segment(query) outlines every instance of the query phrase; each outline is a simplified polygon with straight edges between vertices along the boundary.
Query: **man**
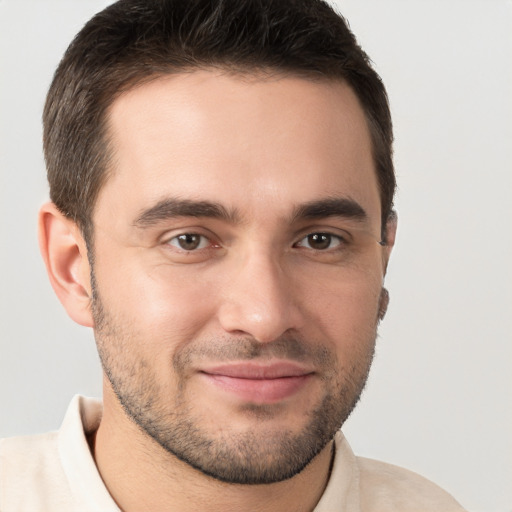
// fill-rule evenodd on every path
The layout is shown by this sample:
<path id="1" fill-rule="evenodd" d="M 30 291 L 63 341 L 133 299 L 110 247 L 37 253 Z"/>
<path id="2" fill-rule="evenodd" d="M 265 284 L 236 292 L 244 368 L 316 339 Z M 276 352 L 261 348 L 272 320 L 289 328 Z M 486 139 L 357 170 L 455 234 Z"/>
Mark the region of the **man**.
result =
<path id="1" fill-rule="evenodd" d="M 355 457 L 339 429 L 354 408 L 365 385 L 374 352 L 377 325 L 385 314 L 389 296 L 382 286 L 396 231 L 393 198 L 395 182 L 391 157 L 392 129 L 385 89 L 341 17 L 320 1 L 121 0 L 93 18 L 79 33 L 64 56 L 50 88 L 44 114 L 44 143 L 52 201 L 40 211 L 40 245 L 51 283 L 69 315 L 80 324 L 93 328 L 104 372 L 104 403 L 78 397 L 72 403 L 59 433 L 1 442 L 1 512 L 18 510 L 183 511 L 193 510 L 332 511 L 462 511 L 450 495 L 416 474 L 383 463 Z"/>

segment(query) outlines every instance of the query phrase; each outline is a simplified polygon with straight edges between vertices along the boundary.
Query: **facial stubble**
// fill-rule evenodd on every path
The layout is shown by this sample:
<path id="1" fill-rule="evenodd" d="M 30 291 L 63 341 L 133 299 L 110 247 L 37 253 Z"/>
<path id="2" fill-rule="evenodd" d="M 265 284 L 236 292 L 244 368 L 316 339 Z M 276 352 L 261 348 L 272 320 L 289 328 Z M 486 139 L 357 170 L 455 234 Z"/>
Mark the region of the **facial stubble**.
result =
<path id="1" fill-rule="evenodd" d="M 173 397 L 158 380 L 152 362 L 137 353 L 137 347 L 149 343 L 136 333 L 136 329 L 114 317 L 107 309 L 94 286 L 92 307 L 95 323 L 95 337 L 103 369 L 118 400 L 127 415 L 143 433 L 167 452 L 208 476 L 233 484 L 268 484 L 285 480 L 301 472 L 327 445 L 355 407 L 365 386 L 374 353 L 377 324 L 366 327 L 365 342 L 349 366 L 340 366 L 336 354 L 321 344 L 309 343 L 297 336 L 282 337 L 270 343 L 262 344 L 248 337 L 194 342 L 175 352 L 169 365 L 177 378 Z M 324 391 L 316 406 L 304 412 L 306 419 L 300 432 L 273 426 L 272 420 L 282 414 L 282 404 L 264 404 L 248 403 L 239 407 L 235 412 L 251 420 L 252 428 L 240 431 L 220 427 L 212 433 L 205 426 L 205 418 L 196 412 L 188 394 L 189 367 L 193 361 L 267 360 L 273 357 L 287 358 L 298 361 L 306 361 L 316 369 Z"/>

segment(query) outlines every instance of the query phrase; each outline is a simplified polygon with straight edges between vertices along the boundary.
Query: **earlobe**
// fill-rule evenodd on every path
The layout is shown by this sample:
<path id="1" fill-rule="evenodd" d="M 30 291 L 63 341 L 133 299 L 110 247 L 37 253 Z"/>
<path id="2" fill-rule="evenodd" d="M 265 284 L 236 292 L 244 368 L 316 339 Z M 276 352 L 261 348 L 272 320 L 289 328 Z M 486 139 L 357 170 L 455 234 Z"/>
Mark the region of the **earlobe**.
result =
<path id="1" fill-rule="evenodd" d="M 69 315 L 75 322 L 88 327 L 93 327 L 90 296 L 91 296 L 90 273 L 86 244 L 76 224 L 62 214 L 54 204 L 50 202 L 42 206 L 39 213 L 39 244 L 51 284 L 57 296 Z"/>

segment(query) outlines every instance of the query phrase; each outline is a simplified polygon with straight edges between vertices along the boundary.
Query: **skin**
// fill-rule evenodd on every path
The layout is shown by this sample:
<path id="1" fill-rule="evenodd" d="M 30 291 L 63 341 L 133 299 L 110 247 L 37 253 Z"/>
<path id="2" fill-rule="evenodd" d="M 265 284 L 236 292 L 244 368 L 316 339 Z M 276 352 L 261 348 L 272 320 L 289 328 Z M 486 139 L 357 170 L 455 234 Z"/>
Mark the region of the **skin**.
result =
<path id="1" fill-rule="evenodd" d="M 122 510 L 177 510 L 313 510 L 327 483 L 332 450 L 331 438 L 352 410 L 364 386 L 373 355 L 385 272 L 397 225 L 388 224 L 388 244 L 380 245 L 380 201 L 365 116 L 352 90 L 343 83 L 280 77 L 239 76 L 204 70 L 157 79 L 123 94 L 108 113 L 114 153 L 112 173 L 101 191 L 94 212 L 94 283 L 84 241 L 78 229 L 49 203 L 40 214 L 41 247 L 54 288 L 73 320 L 93 328 L 104 368 L 104 415 L 95 439 L 94 456 L 102 478 Z M 228 483 L 245 474 L 256 484 Z M 305 207 L 320 202 L 325 209 L 313 213 Z M 171 453 L 189 442 L 189 453 Z M 234 366 L 237 377 L 226 376 Z M 318 240 L 308 235 L 327 234 Z M 239 378 L 247 370 L 251 379 Z"/>

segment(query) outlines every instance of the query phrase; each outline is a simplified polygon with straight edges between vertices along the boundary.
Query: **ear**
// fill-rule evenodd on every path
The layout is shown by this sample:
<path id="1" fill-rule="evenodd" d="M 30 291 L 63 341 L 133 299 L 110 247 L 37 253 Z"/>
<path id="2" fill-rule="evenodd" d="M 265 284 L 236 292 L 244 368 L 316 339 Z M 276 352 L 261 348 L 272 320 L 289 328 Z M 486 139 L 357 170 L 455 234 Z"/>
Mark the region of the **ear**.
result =
<path id="1" fill-rule="evenodd" d="M 50 202 L 42 206 L 39 213 L 38 231 L 40 248 L 51 284 L 57 296 L 71 318 L 80 325 L 90 327 L 94 326 L 91 310 L 91 296 L 90 269 L 87 252 L 87 247 L 78 227 L 75 223 L 63 215 L 54 204 Z"/>
<path id="2" fill-rule="evenodd" d="M 383 248 L 383 262 L 384 274 L 386 273 L 387 267 L 391 253 L 395 243 L 397 228 L 398 218 L 397 214 L 394 209 L 390 214 L 386 223 L 386 242 Z"/>

